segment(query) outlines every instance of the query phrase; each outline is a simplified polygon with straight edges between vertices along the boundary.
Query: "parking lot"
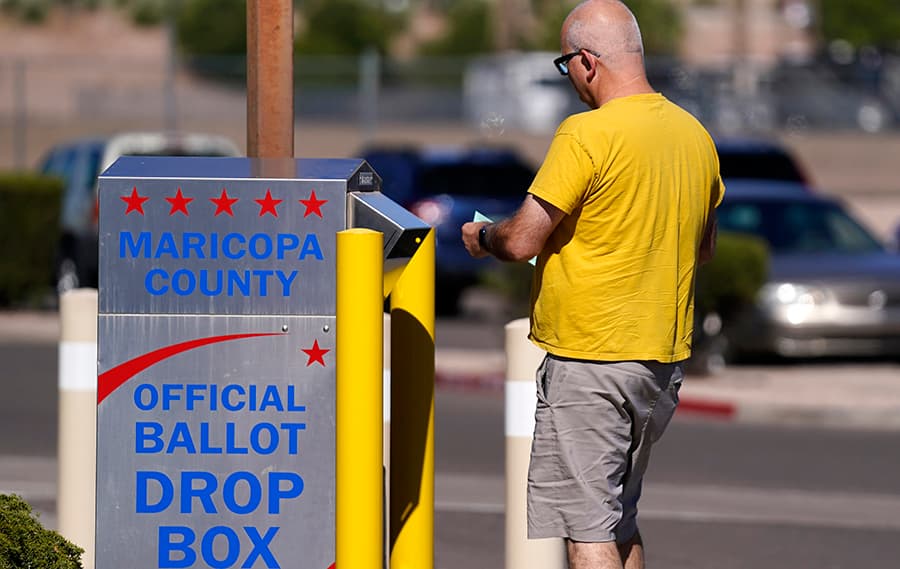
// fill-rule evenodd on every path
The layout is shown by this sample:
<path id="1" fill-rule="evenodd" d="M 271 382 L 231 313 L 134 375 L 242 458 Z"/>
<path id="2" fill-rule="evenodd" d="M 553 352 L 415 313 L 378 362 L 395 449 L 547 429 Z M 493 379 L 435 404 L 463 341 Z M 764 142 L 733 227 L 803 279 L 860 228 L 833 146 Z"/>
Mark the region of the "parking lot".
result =
<path id="1" fill-rule="evenodd" d="M 640 524 L 648 546 L 648 565 L 676 569 L 778 569 L 883 567 L 900 557 L 900 455 L 892 452 L 900 425 L 900 353 L 871 358 L 746 359 L 707 375 L 691 373 L 682 387 L 680 408 L 654 456 L 644 489 Z M 431 413 L 435 469 L 434 564 L 437 569 L 496 569 L 503 566 L 505 516 L 513 509 L 503 495 L 510 473 L 504 450 L 511 416 L 518 410 L 507 403 L 506 323 L 522 315 L 485 286 L 466 291 L 461 315 L 436 321 L 434 407 Z M 95 58 L 74 54 L 75 58 L 21 63 L 0 76 L 0 91 L 9 95 L 1 106 L 0 169 L 34 167 L 52 146 L 81 136 L 164 129 L 224 135 L 244 150 L 246 93 L 230 85 L 224 88 L 155 56 L 153 65 L 130 62 L 96 65 Z M 314 90 L 299 84 L 294 156 L 307 158 L 360 156 L 367 146 L 489 146 L 513 149 L 535 167 L 542 161 L 556 118 L 539 134 L 517 130 L 511 95 L 498 98 L 505 109 L 464 125 L 458 93 L 431 83 L 362 85 L 362 66 L 350 61 L 351 76 L 360 70 L 360 88 Z M 0 398 L 0 493 L 18 493 L 30 502 L 48 528 L 58 527 L 59 482 L 70 480 L 60 450 L 66 451 L 65 364 L 61 361 L 59 316 L 50 300 L 44 310 L 0 311 L 0 384 L 7 396 Z M 817 191 L 838 197 L 885 242 L 900 245 L 899 129 L 893 124 L 877 134 L 826 129 L 858 127 L 840 122 L 837 107 L 850 98 L 843 92 L 824 105 L 823 120 L 807 120 L 811 102 L 825 99 L 824 89 L 807 81 L 789 88 L 781 79 L 774 85 L 794 95 L 801 87 L 813 88 L 790 120 L 737 126 L 741 129 L 782 129 L 765 133 L 797 154 Z M 864 309 L 879 316 L 893 289 L 868 289 Z M 128 483 L 115 464 L 99 463 L 101 475 Z M 748 123 L 756 122 L 746 99 L 731 110 Z M 399 404 L 394 403 L 394 433 L 407 431 Z M 91 33 L 123 51 L 128 46 L 120 37 Z M 110 430 L 130 435 L 128 424 L 116 421 Z M 516 94 L 535 102 L 533 93 L 517 87 Z M 294 369 L 284 374 L 287 382 L 300 383 Z M 406 387 L 403 374 L 394 373 L 394 386 Z M 331 72 L 341 67 L 330 60 L 320 67 Z M 309 72 L 317 63 L 303 62 L 297 68 Z M 454 240 L 455 218 L 444 235 Z M 722 128 L 722 120 L 709 119 L 709 128 Z M 778 222 L 779 227 L 795 228 L 794 222 Z M 406 356 L 401 345 L 394 362 Z M 260 356 L 245 359 L 258 367 Z M 69 44 L 85 42 L 72 34 Z M 537 117 L 533 109 L 518 116 Z M 113 532 L 97 532 L 106 541 Z M 775 114 L 775 103 L 763 111 Z"/>

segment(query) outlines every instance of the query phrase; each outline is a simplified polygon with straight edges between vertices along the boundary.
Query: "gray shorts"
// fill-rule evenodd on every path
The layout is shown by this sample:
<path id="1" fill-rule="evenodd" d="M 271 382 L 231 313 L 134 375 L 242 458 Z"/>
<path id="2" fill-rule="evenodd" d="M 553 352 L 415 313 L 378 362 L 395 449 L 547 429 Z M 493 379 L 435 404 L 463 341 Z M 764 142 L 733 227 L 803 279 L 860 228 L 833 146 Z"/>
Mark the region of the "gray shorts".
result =
<path id="1" fill-rule="evenodd" d="M 597 362 L 565 359 L 548 355 L 537 372 L 537 395 L 536 422 L 528 479 L 527 504 L 529 538 L 561 537 L 581 542 L 627 542 L 637 531 L 636 517 L 643 476 L 649 461 L 651 445 L 659 439 L 673 415 L 678 402 L 678 391 L 683 379 L 683 365 L 654 362 Z"/>

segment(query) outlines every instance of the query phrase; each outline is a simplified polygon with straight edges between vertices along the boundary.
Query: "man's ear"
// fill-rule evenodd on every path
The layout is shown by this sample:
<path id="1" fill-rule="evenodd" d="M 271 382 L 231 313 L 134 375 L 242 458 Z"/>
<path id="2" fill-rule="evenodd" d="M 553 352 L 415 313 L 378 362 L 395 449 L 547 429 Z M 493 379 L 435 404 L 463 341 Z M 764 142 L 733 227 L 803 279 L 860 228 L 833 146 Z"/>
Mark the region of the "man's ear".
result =
<path id="1" fill-rule="evenodd" d="M 596 73 L 596 66 L 592 64 L 591 59 L 588 55 L 582 54 L 582 62 L 587 72 L 587 79 L 588 81 L 592 80 Z"/>

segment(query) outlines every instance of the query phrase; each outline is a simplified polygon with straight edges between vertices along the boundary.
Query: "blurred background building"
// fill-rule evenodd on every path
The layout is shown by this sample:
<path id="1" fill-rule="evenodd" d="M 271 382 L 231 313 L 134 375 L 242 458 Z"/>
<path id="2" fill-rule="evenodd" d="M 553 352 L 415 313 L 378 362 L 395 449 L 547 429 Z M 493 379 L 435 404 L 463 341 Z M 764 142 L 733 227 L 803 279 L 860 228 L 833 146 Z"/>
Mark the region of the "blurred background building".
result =
<path id="1" fill-rule="evenodd" d="M 331 123 L 331 132 L 352 135 L 309 143 L 298 135 L 298 152 L 351 154 L 374 139 L 412 137 L 423 128 L 441 124 L 449 141 L 474 138 L 496 140 L 513 132 L 538 137 L 528 153 L 537 159 L 560 118 L 581 108 L 564 79 L 556 75 L 549 61 L 558 49 L 558 26 L 574 2 L 536 0 L 296 0 L 295 54 L 296 112 L 298 124 Z M 243 143 L 245 123 L 245 4 L 243 0 L 0 0 L 0 168 L 31 168 L 52 143 L 79 134 L 99 134 L 138 129 L 213 131 Z M 652 83 L 721 134 L 824 131 L 888 133 L 900 124 L 900 17 L 894 0 L 633 0 L 627 2 L 642 23 Z"/>

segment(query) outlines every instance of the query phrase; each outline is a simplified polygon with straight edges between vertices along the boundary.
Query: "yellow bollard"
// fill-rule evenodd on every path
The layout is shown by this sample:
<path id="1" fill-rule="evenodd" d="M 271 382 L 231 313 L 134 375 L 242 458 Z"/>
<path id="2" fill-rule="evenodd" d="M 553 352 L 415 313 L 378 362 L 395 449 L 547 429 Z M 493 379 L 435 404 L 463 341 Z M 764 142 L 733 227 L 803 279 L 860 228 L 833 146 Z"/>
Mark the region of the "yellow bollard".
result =
<path id="1" fill-rule="evenodd" d="M 384 561 L 383 506 L 383 452 L 382 448 L 383 410 L 383 306 L 382 283 L 383 259 L 383 234 L 366 229 L 350 229 L 337 233 L 336 278 L 336 503 L 335 517 L 336 531 L 336 563 L 338 567 L 358 569 L 381 569 Z"/>
<path id="2" fill-rule="evenodd" d="M 435 235 L 432 228 L 397 281 L 391 294 L 391 431 L 390 458 L 390 569 L 433 569 L 434 563 L 434 281 Z"/>

